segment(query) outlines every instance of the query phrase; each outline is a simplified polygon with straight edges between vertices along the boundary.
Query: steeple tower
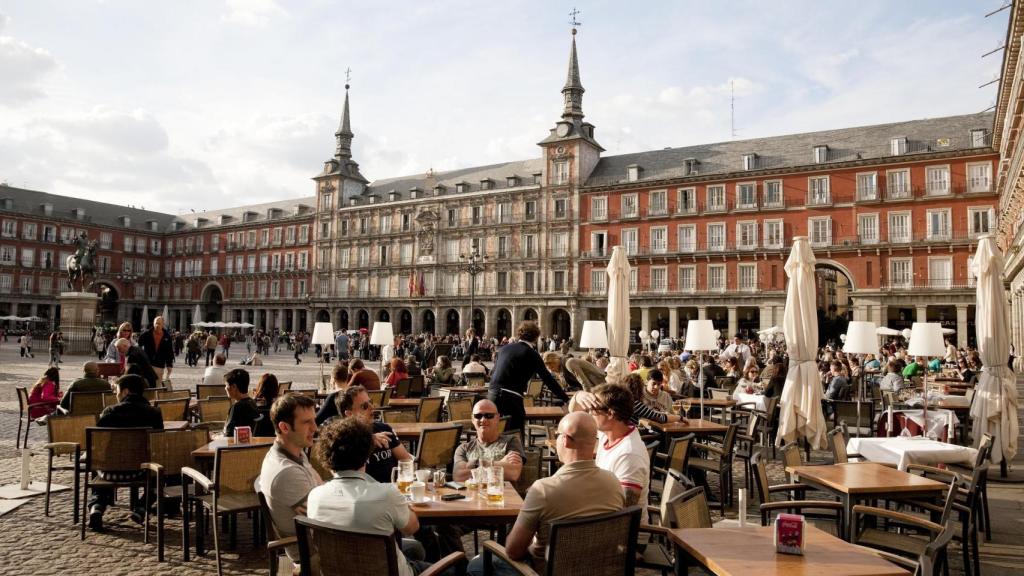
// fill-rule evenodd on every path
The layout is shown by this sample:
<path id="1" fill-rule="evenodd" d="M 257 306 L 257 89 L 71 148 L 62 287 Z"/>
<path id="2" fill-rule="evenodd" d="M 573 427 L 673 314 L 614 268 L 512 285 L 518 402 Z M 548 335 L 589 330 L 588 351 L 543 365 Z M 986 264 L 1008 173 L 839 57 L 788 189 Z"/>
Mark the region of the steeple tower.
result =
<path id="1" fill-rule="evenodd" d="M 354 135 L 351 129 L 349 94 L 350 86 L 349 82 L 351 70 L 347 69 L 346 76 L 345 93 L 341 120 L 338 129 L 335 134 L 336 138 L 336 148 L 334 156 L 324 163 L 324 171 L 317 177 L 332 176 L 341 176 L 348 180 L 360 182 L 363 186 L 369 182 L 360 172 L 358 163 L 352 159 L 352 140 Z M 335 186 L 341 188 L 342 182 Z"/>
<path id="2" fill-rule="evenodd" d="M 354 136 L 351 130 L 350 123 L 349 100 L 349 92 L 350 85 L 346 83 L 342 119 L 338 130 L 335 134 L 337 141 L 335 157 L 342 163 L 352 158 L 351 143 Z"/>
<path id="3" fill-rule="evenodd" d="M 571 122 L 578 123 L 584 116 L 582 109 L 582 96 L 585 91 L 581 84 L 578 61 L 575 37 L 577 33 L 576 28 L 573 28 L 568 72 L 566 83 L 562 90 L 564 98 L 564 109 L 562 114 L 562 118 Z"/>

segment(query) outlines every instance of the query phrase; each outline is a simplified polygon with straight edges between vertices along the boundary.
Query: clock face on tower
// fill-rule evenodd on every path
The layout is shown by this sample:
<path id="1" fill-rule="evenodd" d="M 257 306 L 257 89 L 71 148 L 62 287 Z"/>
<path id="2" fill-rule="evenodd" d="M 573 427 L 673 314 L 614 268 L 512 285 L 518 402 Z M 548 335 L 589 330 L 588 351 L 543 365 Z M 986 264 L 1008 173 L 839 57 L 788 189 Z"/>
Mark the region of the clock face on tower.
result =
<path id="1" fill-rule="evenodd" d="M 568 135 L 570 129 L 570 125 L 566 123 L 559 123 L 556 128 L 556 134 L 560 137 L 564 137 Z"/>

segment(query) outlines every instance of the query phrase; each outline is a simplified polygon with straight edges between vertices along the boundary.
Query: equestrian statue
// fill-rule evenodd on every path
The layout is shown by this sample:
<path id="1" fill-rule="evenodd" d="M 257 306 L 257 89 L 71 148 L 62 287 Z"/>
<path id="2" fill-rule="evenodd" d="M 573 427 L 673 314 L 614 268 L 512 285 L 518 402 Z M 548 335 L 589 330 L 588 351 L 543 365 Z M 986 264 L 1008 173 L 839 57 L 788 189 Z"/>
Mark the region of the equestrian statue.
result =
<path id="1" fill-rule="evenodd" d="M 69 283 L 72 289 L 81 292 L 86 291 L 92 284 L 95 278 L 95 267 L 97 244 L 95 240 L 90 241 L 83 232 L 76 238 L 75 243 L 76 248 L 75 253 L 67 257 L 66 264 Z"/>

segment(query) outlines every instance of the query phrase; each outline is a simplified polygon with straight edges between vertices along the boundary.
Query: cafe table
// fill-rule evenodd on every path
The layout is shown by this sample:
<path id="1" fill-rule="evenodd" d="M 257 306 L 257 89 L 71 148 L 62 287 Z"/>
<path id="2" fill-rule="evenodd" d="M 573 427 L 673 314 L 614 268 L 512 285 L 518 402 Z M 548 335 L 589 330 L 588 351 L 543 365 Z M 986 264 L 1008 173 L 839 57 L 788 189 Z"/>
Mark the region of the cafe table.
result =
<path id="1" fill-rule="evenodd" d="M 711 435 L 724 434 L 728 429 L 728 425 L 709 421 L 709 420 L 691 418 L 684 422 L 659 423 L 652 421 L 648 421 L 650 427 L 669 436 L 683 435 L 693 433 L 697 435 Z"/>
<path id="2" fill-rule="evenodd" d="M 190 422 L 185 420 L 166 420 L 163 422 L 164 430 L 186 430 L 190 428 Z"/>
<path id="3" fill-rule="evenodd" d="M 471 394 L 482 395 L 487 393 L 489 389 L 487 386 L 449 386 L 447 387 L 442 387 L 438 390 L 442 392 L 446 392 L 450 394 Z"/>
<path id="4" fill-rule="evenodd" d="M 766 412 L 766 397 L 762 394 L 741 392 L 738 386 L 731 397 L 737 404 L 744 405 L 753 405 L 754 409 L 762 412 Z M 707 406 L 707 401 L 705 401 L 705 406 Z"/>
<path id="5" fill-rule="evenodd" d="M 474 493 L 468 489 L 457 490 L 446 487 L 427 491 L 425 502 L 411 504 L 411 508 L 416 514 L 421 524 L 451 524 L 478 527 L 487 527 L 496 526 L 499 531 L 499 540 L 504 541 L 506 525 L 514 523 L 523 505 L 522 499 L 511 483 L 505 482 L 504 504 L 500 506 L 489 505 L 481 493 Z M 455 493 L 466 495 L 465 499 L 446 501 L 440 498 L 445 495 Z"/>
<path id="6" fill-rule="evenodd" d="M 676 575 L 686 574 L 686 565 L 698 564 L 717 576 L 902 576 L 909 576 L 909 572 L 877 556 L 868 549 L 843 541 L 807 523 L 805 530 L 804 555 L 777 554 L 773 539 L 773 527 L 735 528 L 694 528 L 669 530 L 669 537 L 679 552 L 676 564 Z"/>
<path id="7" fill-rule="evenodd" d="M 909 464 L 921 464 L 933 466 L 939 464 L 957 464 L 972 466 L 977 456 L 977 450 L 973 448 L 929 439 L 921 436 L 886 438 L 851 438 L 847 443 L 847 453 L 856 454 L 872 462 L 896 465 L 899 470 L 905 470 Z"/>
<path id="8" fill-rule="evenodd" d="M 528 406 L 524 408 L 525 410 L 525 420 L 528 422 L 533 421 L 556 420 L 560 420 L 566 413 L 565 409 L 560 406 Z"/>
<path id="9" fill-rule="evenodd" d="M 211 459 L 215 457 L 217 449 L 222 447 L 233 446 L 237 444 L 232 436 L 222 436 L 213 440 L 207 444 L 193 451 L 192 456 L 197 459 Z M 276 438 L 272 437 L 252 437 L 248 445 L 255 445 L 272 444 Z"/>
<path id="10" fill-rule="evenodd" d="M 451 425 L 451 423 L 433 423 L 411 422 L 398 422 L 394 423 L 388 423 L 399 439 L 405 441 L 418 441 L 420 434 L 423 430 L 430 429 L 444 428 Z"/>
<path id="11" fill-rule="evenodd" d="M 946 484 L 931 479 L 901 471 L 882 464 L 869 462 L 853 462 L 844 464 L 791 466 L 786 467 L 786 472 L 790 474 L 794 482 L 805 484 L 824 491 L 837 494 L 844 505 L 844 516 L 846 523 L 845 537 L 848 541 L 856 524 L 853 515 L 853 506 L 862 500 L 879 499 L 897 500 L 904 499 L 930 498 L 942 495 L 949 488 Z"/>
<path id="12" fill-rule="evenodd" d="M 387 408 L 406 409 L 410 409 L 419 408 L 421 398 L 393 398 L 389 400 Z"/>

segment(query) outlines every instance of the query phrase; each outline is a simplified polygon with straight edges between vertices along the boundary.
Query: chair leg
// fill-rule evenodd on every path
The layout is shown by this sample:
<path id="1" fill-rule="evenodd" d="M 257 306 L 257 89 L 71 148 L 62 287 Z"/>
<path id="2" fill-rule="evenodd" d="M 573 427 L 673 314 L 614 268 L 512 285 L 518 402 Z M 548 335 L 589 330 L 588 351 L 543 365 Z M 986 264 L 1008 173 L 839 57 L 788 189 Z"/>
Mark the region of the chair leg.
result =
<path id="1" fill-rule="evenodd" d="M 157 534 L 158 562 L 164 562 L 164 525 L 163 502 L 163 483 L 162 479 L 158 479 L 156 488 L 157 502 Z M 149 507 L 147 504 L 147 516 Z"/>
<path id="2" fill-rule="evenodd" d="M 980 561 L 979 540 L 978 536 L 979 528 L 975 521 L 972 526 L 971 534 L 971 538 L 973 566 L 973 572 L 974 576 L 980 576 L 981 572 L 980 567 Z"/>
<path id="3" fill-rule="evenodd" d="M 73 511 L 73 515 L 74 523 L 76 524 L 80 521 L 79 508 L 80 498 L 80 493 L 79 491 L 81 483 L 80 479 L 82 472 L 79 467 L 80 456 L 77 450 L 75 456 L 75 461 L 73 471 L 74 480 Z M 80 520 L 83 521 L 84 523 L 84 518 Z"/>
<path id="4" fill-rule="evenodd" d="M 182 484 L 181 510 L 182 518 L 182 544 L 183 560 L 187 562 L 190 558 L 189 545 L 189 537 L 190 503 L 188 499 L 188 482 L 183 479 Z"/>
<path id="5" fill-rule="evenodd" d="M 981 485 L 982 511 L 981 517 L 983 518 L 983 523 L 985 534 L 985 541 L 991 541 L 991 517 L 989 511 L 989 502 L 987 490 L 987 477 Z"/>
<path id="6" fill-rule="evenodd" d="M 21 442 L 22 436 L 22 428 L 23 420 L 25 420 L 24 416 L 19 415 L 18 426 L 16 437 L 15 448 L 17 448 Z"/>
<path id="7" fill-rule="evenodd" d="M 965 575 L 971 573 L 969 542 L 970 519 L 969 515 L 961 514 L 961 548 L 963 559 L 963 567 Z"/>
<path id="8" fill-rule="evenodd" d="M 48 517 L 49 515 L 51 488 L 53 465 L 53 450 L 48 450 L 47 474 L 46 485 L 44 509 L 44 515 Z M 76 513 L 77 511 L 77 505 L 76 507 Z"/>
<path id="9" fill-rule="evenodd" d="M 213 518 L 211 523 L 213 528 L 213 537 L 217 569 L 217 575 L 220 576 L 224 576 L 223 575 L 219 537 L 219 531 L 216 519 L 216 507 L 217 509 L 216 497 L 214 497 L 213 504 L 214 513 L 213 514 Z"/>
<path id="10" fill-rule="evenodd" d="M 80 539 L 84 542 L 85 534 L 86 517 L 88 519 L 88 496 L 89 482 L 88 471 L 86 471 L 83 485 L 82 502 L 82 514 L 80 526 Z"/>

